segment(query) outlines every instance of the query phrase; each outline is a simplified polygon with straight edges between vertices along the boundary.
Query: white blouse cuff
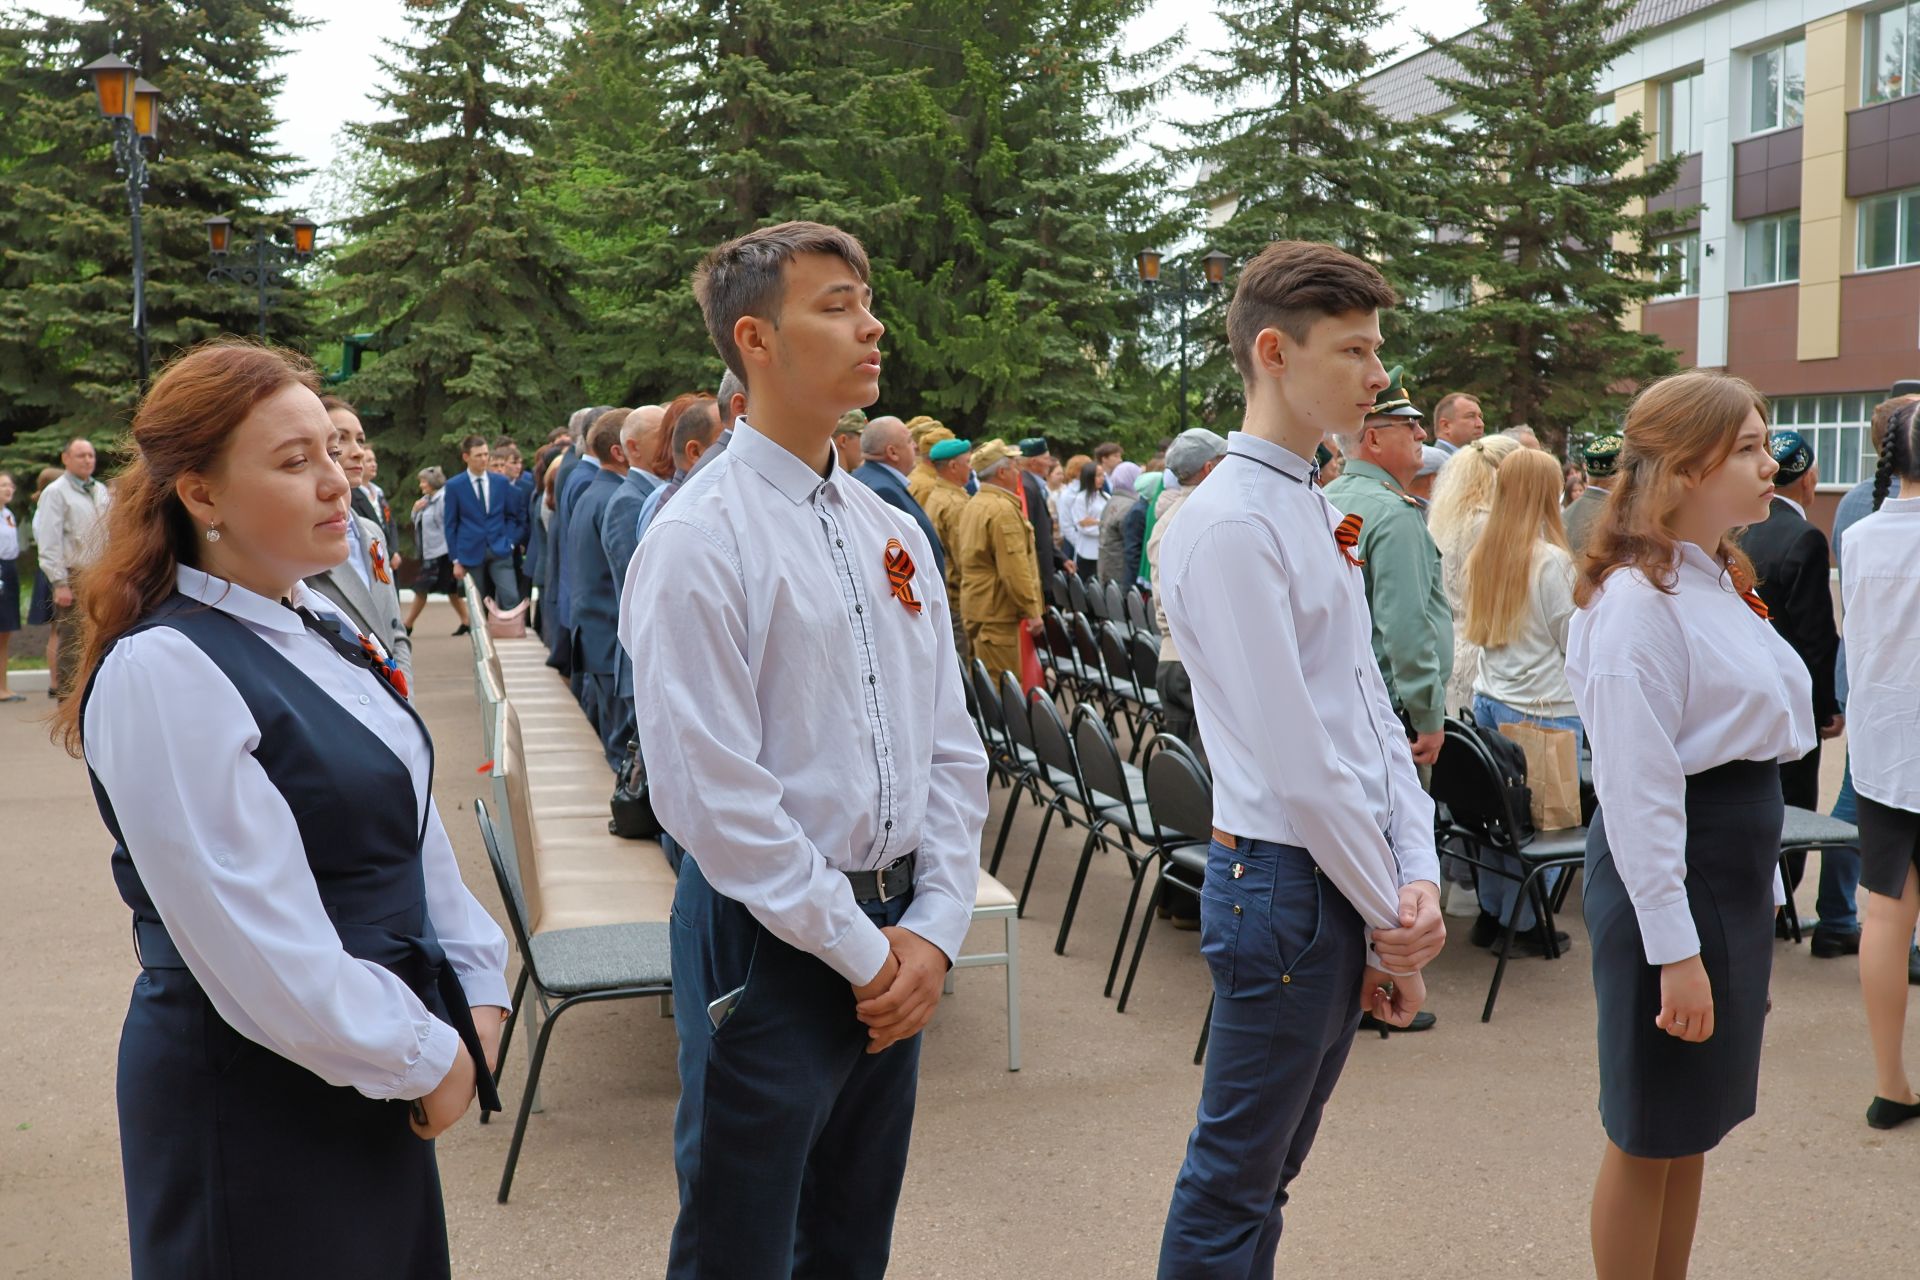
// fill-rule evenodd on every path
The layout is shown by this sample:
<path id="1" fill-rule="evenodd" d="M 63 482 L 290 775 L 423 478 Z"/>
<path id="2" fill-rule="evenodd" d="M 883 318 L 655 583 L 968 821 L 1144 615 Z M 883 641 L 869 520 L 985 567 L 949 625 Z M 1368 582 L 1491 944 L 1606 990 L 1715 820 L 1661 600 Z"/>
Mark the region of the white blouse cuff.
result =
<path id="1" fill-rule="evenodd" d="M 1688 901 L 1683 895 L 1677 900 L 1657 907 L 1643 908 L 1636 905 L 1635 910 L 1643 938 L 1643 948 L 1648 963 L 1657 966 L 1680 961 L 1699 954 L 1701 947 Z"/>
<path id="2" fill-rule="evenodd" d="M 459 975 L 460 984 L 466 996 L 470 1007 L 495 1006 L 505 1009 L 511 1008 L 510 991 L 504 973 L 488 969 Z"/>
<path id="3" fill-rule="evenodd" d="M 423 1022 L 415 1025 L 421 1051 L 399 1079 L 389 1097 L 400 1099 L 417 1099 L 429 1093 L 449 1074 L 458 1053 L 465 1052 L 465 1048 L 457 1033 L 450 1025 L 431 1015 Z"/>
<path id="4" fill-rule="evenodd" d="M 820 952 L 820 959 L 852 984 L 859 985 L 872 981 L 884 966 L 891 949 L 888 939 L 867 916 L 856 908 L 856 918 L 843 935 Z"/>

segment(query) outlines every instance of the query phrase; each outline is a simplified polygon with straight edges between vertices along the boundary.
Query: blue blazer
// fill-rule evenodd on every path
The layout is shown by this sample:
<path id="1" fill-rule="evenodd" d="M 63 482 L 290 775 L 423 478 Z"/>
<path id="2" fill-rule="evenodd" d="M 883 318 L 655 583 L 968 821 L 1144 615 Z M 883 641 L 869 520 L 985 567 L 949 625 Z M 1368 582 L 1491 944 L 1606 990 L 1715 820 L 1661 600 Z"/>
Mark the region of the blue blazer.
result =
<path id="1" fill-rule="evenodd" d="M 623 487 L 624 477 L 606 468 L 595 471 L 571 507 L 565 567 L 570 589 L 571 605 L 570 627 L 573 633 L 576 669 L 599 675 L 616 675 L 619 651 L 618 626 L 620 577 L 610 562 L 601 537 L 609 501 Z"/>
<path id="2" fill-rule="evenodd" d="M 464 469 L 445 483 L 445 532 L 452 561 L 468 568 L 477 568 L 490 559 L 510 558 L 514 548 L 526 540 L 524 501 L 520 492 L 502 477 L 493 474 L 488 480 L 490 510 L 484 509 L 471 475 Z"/>
<path id="3" fill-rule="evenodd" d="M 881 462 L 868 461 L 851 473 L 876 493 L 883 501 L 908 514 L 918 523 L 925 535 L 935 557 L 936 581 L 945 582 L 945 550 L 928 516 L 907 488 L 904 481 L 893 468 Z"/>
<path id="4" fill-rule="evenodd" d="M 550 524 L 552 569 L 554 581 L 554 605 L 557 618 L 563 627 L 571 629 L 571 575 L 567 570 L 567 560 L 572 548 L 571 532 L 575 507 L 579 498 L 600 469 L 597 461 L 591 465 L 577 458 L 572 467 L 558 478 L 556 490 L 555 520 Z"/>

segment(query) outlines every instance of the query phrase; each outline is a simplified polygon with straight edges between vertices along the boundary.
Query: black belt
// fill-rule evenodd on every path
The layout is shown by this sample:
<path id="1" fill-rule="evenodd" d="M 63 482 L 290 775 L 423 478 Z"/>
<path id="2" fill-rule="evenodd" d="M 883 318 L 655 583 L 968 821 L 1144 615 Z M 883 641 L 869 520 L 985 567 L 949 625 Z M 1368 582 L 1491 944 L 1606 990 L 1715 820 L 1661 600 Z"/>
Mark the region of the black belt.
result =
<path id="1" fill-rule="evenodd" d="M 133 922 L 134 943 L 137 957 L 143 968 L 156 970 L 187 969 L 184 960 L 164 926 L 160 922 L 136 918 Z"/>
<path id="2" fill-rule="evenodd" d="M 877 870 L 843 872 L 851 884 L 856 901 L 862 904 L 876 902 L 882 903 L 904 896 L 915 886 L 916 853 L 908 853 Z"/>

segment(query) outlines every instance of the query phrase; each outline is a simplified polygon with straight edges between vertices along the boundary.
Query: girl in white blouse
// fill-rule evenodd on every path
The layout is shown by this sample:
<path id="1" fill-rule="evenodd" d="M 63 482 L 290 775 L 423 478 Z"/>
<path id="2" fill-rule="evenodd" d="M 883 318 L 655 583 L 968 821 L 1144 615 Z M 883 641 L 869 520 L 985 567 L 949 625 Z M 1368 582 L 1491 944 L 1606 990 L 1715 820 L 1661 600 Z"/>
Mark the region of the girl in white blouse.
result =
<path id="1" fill-rule="evenodd" d="M 1908 403 L 1889 418 L 1874 487 L 1875 512 L 1848 529 L 1842 571 L 1848 687 L 1848 734 L 1861 846 L 1861 887 L 1867 891 L 1860 947 L 1861 980 L 1876 1067 L 1876 1094 L 1866 1114 L 1869 1125 L 1884 1130 L 1920 1116 L 1920 1102 L 1906 1077 L 1902 1049 L 1908 992 L 1908 950 L 1920 912 L 1920 627 L 1920 497 L 1887 500 L 1893 480 L 1900 479 L 1903 493 L 1920 493 L 1920 404 Z"/>
<path id="2" fill-rule="evenodd" d="M 1593 1198 L 1591 1241 L 1598 1280 L 1685 1275 L 1698 1211 L 1705 1153 L 1754 1110 L 1773 944 L 1776 867 L 1784 812 L 1776 763 L 1804 756 L 1815 745 L 1810 683 L 1804 664 L 1768 623 L 1733 533 L 1766 517 L 1776 465 L 1768 452 L 1764 400 L 1743 380 L 1697 370 L 1660 380 L 1640 393 L 1627 416 L 1618 479 L 1593 533 L 1576 591 L 1566 675 L 1592 745 L 1600 807 L 1590 831 L 1584 906 L 1592 942 L 1605 1151 Z"/>
<path id="3" fill-rule="evenodd" d="M 1096 576 L 1100 537 L 1100 521 L 1109 499 L 1103 489 L 1105 474 L 1098 464 L 1087 461 L 1058 496 L 1058 510 L 1063 538 L 1081 574 L 1090 580 Z"/>
<path id="4" fill-rule="evenodd" d="M 153 383 L 132 424 L 136 459 L 119 481 L 105 551 L 76 584 L 87 633 L 74 688 L 55 722 L 69 749 L 84 754 L 103 819 L 114 838 L 113 877 L 131 912 L 140 967 L 121 1037 L 117 1088 L 134 1277 L 447 1277 L 450 1267 L 432 1138 L 460 1118 L 475 1097 L 497 1110 L 491 1075 L 507 1001 L 504 936 L 464 886 L 431 793 L 432 742 L 405 698 L 405 679 L 375 640 L 361 636 L 301 581 L 345 559 L 349 493 L 312 367 L 299 357 L 253 344 L 209 343 L 179 358 Z"/>

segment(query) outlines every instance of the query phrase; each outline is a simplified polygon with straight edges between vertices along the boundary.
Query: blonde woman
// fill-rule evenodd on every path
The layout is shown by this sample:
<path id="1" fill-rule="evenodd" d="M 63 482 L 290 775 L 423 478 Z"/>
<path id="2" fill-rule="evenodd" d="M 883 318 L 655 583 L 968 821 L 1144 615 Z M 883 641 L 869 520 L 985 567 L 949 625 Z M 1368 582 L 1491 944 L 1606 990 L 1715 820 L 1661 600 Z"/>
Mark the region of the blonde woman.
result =
<path id="1" fill-rule="evenodd" d="M 1573 732 L 1577 748 L 1584 735 L 1565 673 L 1567 636 L 1572 616 L 1575 572 L 1559 513 L 1560 475 L 1556 461 L 1545 452 L 1523 449 L 1500 464 L 1484 529 L 1465 560 L 1465 616 L 1456 616 L 1466 638 L 1479 652 L 1478 671 L 1473 683 L 1473 710 L 1476 723 L 1491 728 L 1513 722 Z M 1506 950 L 1515 957 L 1548 954 L 1547 940 L 1532 903 L 1519 897 L 1519 880 L 1489 874 L 1479 879 L 1480 916 L 1471 938 L 1475 945 L 1494 945 L 1501 926 L 1510 924 L 1514 932 Z M 1504 859 L 1517 878 L 1524 870 L 1517 858 Z M 1469 455 L 1478 444 L 1466 447 L 1457 457 Z"/>
<path id="2" fill-rule="evenodd" d="M 1486 436 L 1458 449 L 1440 471 L 1428 517 L 1428 527 L 1441 553 L 1443 586 L 1454 618 L 1454 662 L 1445 697 L 1445 707 L 1451 715 L 1471 705 L 1473 684 L 1480 653 L 1464 634 L 1464 567 L 1468 555 L 1479 538 L 1491 506 L 1495 475 L 1503 459 L 1524 447 L 1510 436 Z"/>
<path id="3" fill-rule="evenodd" d="M 1734 532 L 1766 518 L 1778 467 L 1769 453 L 1765 400 L 1742 379 L 1695 370 L 1659 380 L 1642 391 L 1628 413 L 1617 481 L 1589 542 L 1574 593 L 1578 611 L 1568 637 L 1567 679 L 1593 747 L 1600 808 L 1590 828 L 1583 893 L 1595 984 L 1601 1117 L 1607 1140 L 1592 1203 L 1591 1242 L 1597 1280 L 1648 1280 L 1686 1275 L 1701 1198 L 1705 1154 L 1754 1112 L 1774 942 L 1776 872 L 1784 810 L 1778 764 L 1804 756 L 1815 746 L 1811 683 L 1805 664 L 1770 624 Z"/>

